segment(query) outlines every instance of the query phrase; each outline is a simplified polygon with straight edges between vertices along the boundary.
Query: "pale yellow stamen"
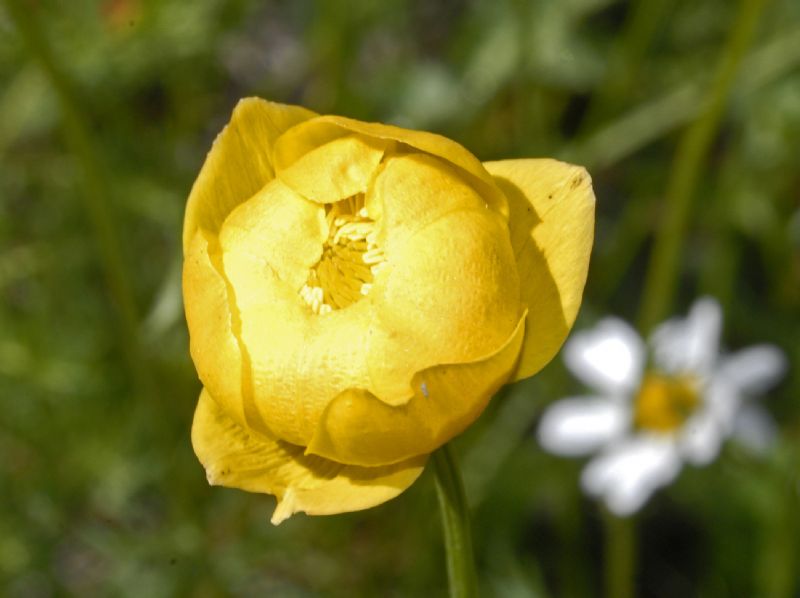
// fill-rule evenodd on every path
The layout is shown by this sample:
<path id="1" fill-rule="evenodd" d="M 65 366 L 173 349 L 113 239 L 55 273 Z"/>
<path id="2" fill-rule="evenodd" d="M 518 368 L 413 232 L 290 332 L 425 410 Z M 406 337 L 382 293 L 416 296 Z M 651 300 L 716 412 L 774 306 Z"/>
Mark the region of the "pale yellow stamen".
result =
<path id="1" fill-rule="evenodd" d="M 300 296 L 315 314 L 326 314 L 354 303 L 370 293 L 375 277 L 385 262 L 383 250 L 378 246 L 375 225 L 364 206 L 363 194 L 326 206 L 326 220 L 329 232 L 328 237 L 324 244 L 321 258 L 310 270 L 306 283 L 300 290 Z"/>
<path id="2" fill-rule="evenodd" d="M 646 374 L 634 402 L 634 423 L 637 428 L 662 433 L 670 433 L 681 427 L 684 423 L 695 411 L 700 403 L 697 380 L 688 376 L 667 376 L 651 372 Z"/>

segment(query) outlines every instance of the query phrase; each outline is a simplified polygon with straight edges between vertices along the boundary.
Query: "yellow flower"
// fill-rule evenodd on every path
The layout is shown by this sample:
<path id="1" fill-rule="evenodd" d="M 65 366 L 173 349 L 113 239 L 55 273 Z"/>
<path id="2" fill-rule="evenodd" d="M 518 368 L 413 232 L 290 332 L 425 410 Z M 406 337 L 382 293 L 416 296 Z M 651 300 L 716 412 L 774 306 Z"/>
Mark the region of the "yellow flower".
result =
<path id="1" fill-rule="evenodd" d="M 274 524 L 297 512 L 329 514 L 368 508 L 395 497 L 413 483 L 423 469 L 427 455 L 472 424 L 501 385 L 535 374 L 556 354 L 572 324 L 581 300 L 593 235 L 594 199 L 589 176 L 582 168 L 546 159 L 481 163 L 458 143 L 434 134 L 334 116 L 319 116 L 303 108 L 251 98 L 241 101 L 208 156 L 188 199 L 183 235 L 184 262 L 183 285 L 191 353 L 203 386 L 192 429 L 192 443 L 211 483 L 277 496 Z"/>

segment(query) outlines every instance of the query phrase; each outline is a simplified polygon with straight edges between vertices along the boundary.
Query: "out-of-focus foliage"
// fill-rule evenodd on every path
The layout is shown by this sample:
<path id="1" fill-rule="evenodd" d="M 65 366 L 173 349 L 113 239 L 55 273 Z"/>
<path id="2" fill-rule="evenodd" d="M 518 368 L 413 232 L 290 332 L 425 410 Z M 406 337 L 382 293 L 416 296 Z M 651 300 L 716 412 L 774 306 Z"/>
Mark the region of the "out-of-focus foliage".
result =
<path id="1" fill-rule="evenodd" d="M 0 594 L 12 596 L 89 595 L 173 596 L 260 595 L 292 596 L 429 595 L 443 592 L 446 579 L 434 493 L 428 474 L 398 500 L 364 513 L 326 518 L 296 517 L 276 529 L 267 523 L 272 499 L 208 486 L 190 448 L 189 428 L 199 386 L 188 356 L 180 296 L 180 229 L 185 198 L 209 146 L 240 96 L 255 95 L 354 117 L 436 130 L 463 143 L 483 159 L 552 155 L 586 164 L 593 175 L 598 202 L 597 242 L 580 326 L 611 312 L 633 319 L 679 133 L 697 116 L 739 3 L 726 0 L 529 0 L 258 1 L 254 0 L 18 0 L 49 46 L 87 130 L 97 173 L 88 176 L 53 81 L 0 2 L 0 576 Z M 791 361 L 790 376 L 763 402 L 778 423 L 778 441 L 760 456 L 732 444 L 710 468 L 685 471 L 678 484 L 652 501 L 642 514 L 638 583 L 644 596 L 792 595 L 799 591 L 800 342 L 800 2 L 773 0 L 765 12 L 735 83 L 692 204 L 689 233 L 683 248 L 677 311 L 699 293 L 712 293 L 725 305 L 727 341 L 733 348 L 767 340 L 784 348 Z M 535 379 L 502 392 L 476 426 L 458 441 L 475 516 L 475 546 L 486 595 L 596 596 L 600 583 L 601 536 L 597 506 L 581 497 L 576 483 L 580 464 L 544 455 L 530 433 L 546 401 L 581 392 L 557 360 Z M 113 263 L 86 202 L 87 180 L 98 187 L 122 257 L 122 276 L 131 282 L 139 340 L 131 339 L 106 280 Z M 631 36 L 631 17 L 642 4 L 652 16 Z"/>

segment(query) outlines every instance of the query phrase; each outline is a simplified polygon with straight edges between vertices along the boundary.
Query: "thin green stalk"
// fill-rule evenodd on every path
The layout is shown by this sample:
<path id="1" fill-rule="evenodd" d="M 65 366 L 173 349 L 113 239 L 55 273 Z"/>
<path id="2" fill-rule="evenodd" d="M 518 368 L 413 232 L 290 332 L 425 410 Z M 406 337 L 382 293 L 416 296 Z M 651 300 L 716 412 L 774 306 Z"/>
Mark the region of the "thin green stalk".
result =
<path id="1" fill-rule="evenodd" d="M 770 500 L 761 502 L 757 520 L 762 534 L 755 571 L 756 595 L 765 598 L 796 598 L 799 581 L 797 567 L 800 548 L 800 498 L 796 483 L 796 473 L 800 459 L 800 444 L 795 434 L 788 434 L 784 439 L 778 441 L 770 466 L 765 467 L 762 459 L 748 459 L 743 463 L 748 469 L 747 473 L 766 487 Z"/>
<path id="2" fill-rule="evenodd" d="M 665 210 L 662 227 L 656 232 L 655 243 L 645 282 L 639 324 L 645 333 L 666 316 L 672 302 L 677 282 L 680 253 L 688 220 L 692 197 L 710 146 L 718 130 L 724 107 L 744 55 L 751 42 L 759 19 L 767 0 L 741 0 L 736 20 L 721 55 L 708 95 L 709 99 L 704 110 L 696 121 L 690 125 L 681 138 L 674 160 L 664 199 Z"/>
<path id="3" fill-rule="evenodd" d="M 477 581 L 471 537 L 469 511 L 459 468 L 449 445 L 445 445 L 432 454 L 432 458 L 436 479 L 436 486 L 443 526 L 450 594 L 451 598 L 473 598 L 477 596 Z"/>
<path id="4" fill-rule="evenodd" d="M 121 347 L 130 366 L 135 380 L 146 389 L 149 381 L 142 357 L 138 328 L 138 318 L 131 277 L 125 265 L 120 247 L 118 230 L 111 215 L 108 203 L 111 193 L 98 159 L 88 123 L 81 110 L 68 77 L 57 62 L 54 54 L 35 16 L 36 7 L 16 0 L 4 0 L 9 16 L 34 59 L 39 65 L 52 86 L 60 105 L 65 142 L 77 160 L 82 176 L 83 191 L 80 195 L 90 222 L 96 244 L 97 256 L 103 267 L 107 285 L 119 316 L 122 329 Z"/>
<path id="5" fill-rule="evenodd" d="M 760 551 L 757 572 L 757 580 L 760 591 L 758 595 L 768 598 L 791 598 L 796 595 L 797 577 L 797 554 L 798 550 L 796 509 L 797 503 L 794 487 L 790 487 L 789 491 L 784 491 L 780 498 L 780 504 L 776 506 L 776 513 L 770 515 L 770 520 L 765 524 L 763 543 Z"/>
<path id="6" fill-rule="evenodd" d="M 634 517 L 619 517 L 607 511 L 604 515 L 605 531 L 605 594 L 607 598 L 631 598 L 635 595 L 636 543 L 636 529 Z"/>

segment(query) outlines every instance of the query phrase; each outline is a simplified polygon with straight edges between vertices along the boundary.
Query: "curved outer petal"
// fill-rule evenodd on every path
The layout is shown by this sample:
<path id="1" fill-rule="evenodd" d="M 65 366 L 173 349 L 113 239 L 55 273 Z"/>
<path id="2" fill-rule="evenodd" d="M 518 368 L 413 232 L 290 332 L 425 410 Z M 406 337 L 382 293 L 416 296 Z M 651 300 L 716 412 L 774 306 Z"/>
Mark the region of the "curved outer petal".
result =
<path id="1" fill-rule="evenodd" d="M 320 203 L 333 203 L 366 191 L 384 154 L 388 141 L 352 134 L 333 139 L 319 146 L 309 149 L 287 164 L 283 163 L 295 154 L 290 146 L 297 136 L 287 135 L 280 137 L 275 146 L 275 168 L 277 177 L 294 190 L 309 200 Z"/>
<path id="2" fill-rule="evenodd" d="M 301 447 L 255 433 L 243 427 L 227 416 L 206 391 L 202 391 L 196 410 L 192 430 L 192 443 L 196 454 L 206 470 L 209 483 L 251 491 L 272 494 L 279 500 L 271 521 L 276 525 L 298 511 L 313 515 L 333 514 L 370 508 L 396 497 L 412 484 L 423 471 L 427 455 L 391 466 L 371 468 L 344 465 L 318 457 L 304 455 Z"/>
<path id="3" fill-rule="evenodd" d="M 460 433 L 480 415 L 491 397 L 505 382 L 517 359 L 525 330 L 524 314 L 507 343 L 494 354 L 475 362 L 450 365 L 439 365 L 420 372 L 414 378 L 415 395 L 407 404 L 399 406 L 388 405 L 366 391 L 349 390 L 336 397 L 325 410 L 317 432 L 308 447 L 308 452 L 341 462 L 372 466 L 402 461 L 416 455 L 429 453 Z"/>
<path id="4" fill-rule="evenodd" d="M 492 178 L 478 159 L 461 145 L 454 141 L 442 136 L 428 132 L 411 130 L 379 123 L 370 123 L 333 115 L 326 115 L 309 120 L 294 127 L 285 133 L 276 145 L 276 162 L 287 168 L 305 154 L 325 143 L 351 132 L 383 140 L 399 142 L 426 153 L 442 158 L 459 168 L 468 178 L 491 208 L 507 219 L 508 208 L 502 192 L 498 190 Z"/>
<path id="5" fill-rule="evenodd" d="M 595 200 L 590 177 L 583 168 L 549 159 L 491 161 L 484 164 L 508 199 L 509 209 L 509 227 L 519 273 L 522 304 L 529 312 L 525 338 L 515 380 L 531 376 L 547 364 L 558 351 L 577 315 L 587 274 L 593 238 Z"/>
<path id="6" fill-rule="evenodd" d="M 565 456 L 579 456 L 589 454 L 619 438 L 626 432 L 630 422 L 630 405 L 617 400 L 601 397 L 575 397 L 558 400 L 546 409 L 539 424 L 537 436 L 541 445 L 549 452 Z"/>
<path id="7" fill-rule="evenodd" d="M 638 389 L 646 360 L 646 346 L 635 330 L 623 320 L 615 317 L 608 317 L 599 321 L 593 328 L 579 331 L 572 335 L 565 346 L 562 355 L 567 366 L 573 374 L 590 387 L 610 395 L 619 396 L 630 396 Z"/>
<path id="8" fill-rule="evenodd" d="M 379 238 L 386 257 L 386 272 L 377 279 L 370 296 L 375 308 L 369 332 L 368 354 L 371 382 L 369 390 L 388 403 L 398 405 L 412 397 L 411 378 L 418 371 L 439 364 L 471 362 L 496 351 L 508 341 L 520 318 L 519 285 L 514 257 L 504 223 L 458 175 L 447 163 L 428 155 L 415 154 L 390 159 L 376 181 L 367 202 L 368 209 L 381 212 Z"/>
<path id="9" fill-rule="evenodd" d="M 271 156 L 271 146 L 284 131 L 301 122 L 317 115 L 313 112 L 298 106 L 284 105 L 256 98 L 245 98 L 238 103 L 234 110 L 229 123 L 217 137 L 193 186 L 187 203 L 183 233 L 184 253 L 188 248 L 198 228 L 217 233 L 226 217 L 236 206 L 249 198 L 274 177 Z"/>
<path id="10" fill-rule="evenodd" d="M 236 324 L 230 302 L 227 282 L 222 273 L 220 248 L 214 239 L 211 244 L 202 230 L 197 230 L 186 252 L 183 271 L 183 292 L 186 317 L 189 330 L 191 356 L 203 384 L 210 389 L 229 415 L 242 424 L 246 422 L 245 406 L 242 400 L 242 358 L 235 330 Z"/>

